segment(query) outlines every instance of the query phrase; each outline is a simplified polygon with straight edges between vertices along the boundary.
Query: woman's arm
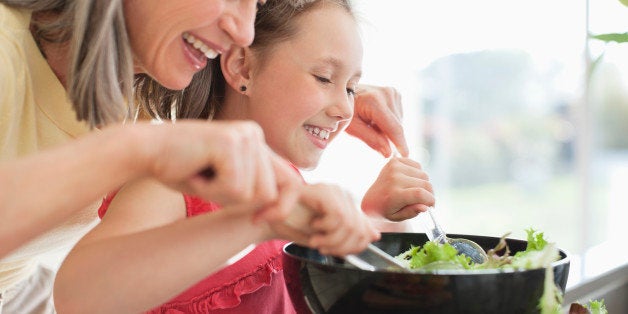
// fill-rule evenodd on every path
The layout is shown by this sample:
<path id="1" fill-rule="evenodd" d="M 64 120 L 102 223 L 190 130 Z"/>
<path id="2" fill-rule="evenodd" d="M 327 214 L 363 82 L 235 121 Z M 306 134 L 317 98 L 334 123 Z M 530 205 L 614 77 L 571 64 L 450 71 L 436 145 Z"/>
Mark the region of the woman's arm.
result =
<path id="1" fill-rule="evenodd" d="M 147 166 L 134 159 L 140 155 L 140 142 L 136 133 L 123 131 L 121 127 L 89 135 L 68 145 L 20 159 L 0 163 L 0 257 L 41 233 L 61 223 L 77 210 L 82 209 L 115 188 L 128 179 L 142 175 L 148 171 Z"/>
<path id="2" fill-rule="evenodd" d="M 112 127 L 92 133 L 72 142 L 54 149 L 19 159 L 0 163 L 0 256 L 5 255 L 29 240 L 64 221 L 74 213 L 130 180 L 150 176 L 176 189 L 225 203 L 255 200 L 261 205 L 275 201 L 277 197 L 277 181 L 300 182 L 299 178 L 285 162 L 270 152 L 263 139 L 263 135 L 258 125 L 248 122 L 179 122 L 175 124 L 151 125 L 142 123 L 133 125 Z M 196 174 L 207 167 L 214 168 L 215 176 L 211 181 Z"/>

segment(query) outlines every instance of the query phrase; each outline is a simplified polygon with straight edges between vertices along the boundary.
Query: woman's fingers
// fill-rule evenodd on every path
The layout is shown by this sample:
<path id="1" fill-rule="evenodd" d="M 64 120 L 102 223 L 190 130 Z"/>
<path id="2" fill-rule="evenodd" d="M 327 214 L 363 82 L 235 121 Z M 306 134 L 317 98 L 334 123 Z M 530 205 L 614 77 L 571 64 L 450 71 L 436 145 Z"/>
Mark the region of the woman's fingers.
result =
<path id="1" fill-rule="evenodd" d="M 248 121 L 215 121 L 209 122 L 187 121 L 179 121 L 175 124 L 152 125 L 143 127 L 147 138 L 151 140 L 158 139 L 150 147 L 148 162 L 151 176 L 172 187 L 181 191 L 194 194 L 223 205 L 256 202 L 258 206 L 249 206 L 245 208 L 263 207 L 277 201 L 280 185 L 277 177 L 279 171 L 286 173 L 291 170 L 293 174 L 292 182 L 297 175 L 286 162 L 280 163 L 278 158 L 266 144 L 262 130 L 256 123 Z M 211 177 L 201 175 L 209 173 L 206 169 L 211 169 Z M 286 180 L 286 175 L 282 174 L 282 180 Z"/>

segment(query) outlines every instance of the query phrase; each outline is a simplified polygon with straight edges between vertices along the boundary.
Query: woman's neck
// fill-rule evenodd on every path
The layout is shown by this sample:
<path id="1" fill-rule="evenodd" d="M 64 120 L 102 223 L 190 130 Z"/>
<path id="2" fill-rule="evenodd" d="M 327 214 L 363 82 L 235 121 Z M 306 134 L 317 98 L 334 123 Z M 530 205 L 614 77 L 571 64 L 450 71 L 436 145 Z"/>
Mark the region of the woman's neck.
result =
<path id="1" fill-rule="evenodd" d="M 36 29 L 31 22 L 30 31 L 42 54 L 55 75 L 61 83 L 63 87 L 67 89 L 66 82 L 67 74 L 69 67 L 68 65 L 69 61 L 69 56 L 70 46 L 68 41 L 59 43 L 55 43 L 49 42 L 40 38 L 36 35 Z M 33 13 L 31 20 L 34 21 L 40 21 L 53 18 L 49 14 L 43 13 Z"/>

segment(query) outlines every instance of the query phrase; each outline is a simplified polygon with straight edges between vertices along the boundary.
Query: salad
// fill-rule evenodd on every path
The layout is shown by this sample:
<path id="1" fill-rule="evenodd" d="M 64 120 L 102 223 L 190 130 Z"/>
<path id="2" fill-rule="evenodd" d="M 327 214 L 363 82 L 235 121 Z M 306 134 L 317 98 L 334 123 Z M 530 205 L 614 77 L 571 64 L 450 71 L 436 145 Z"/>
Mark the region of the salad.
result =
<path id="1" fill-rule="evenodd" d="M 459 253 L 452 245 L 428 241 L 422 246 L 413 246 L 408 250 L 394 257 L 411 269 L 431 270 L 454 269 L 469 270 L 492 269 L 530 269 L 545 268 L 544 291 L 539 301 L 538 306 L 542 314 L 560 314 L 563 296 L 561 291 L 554 282 L 553 268 L 550 267 L 551 263 L 560 259 L 559 251 L 555 244 L 547 241 L 542 233 L 531 228 L 526 230 L 527 236 L 527 245 L 525 250 L 512 255 L 506 242 L 506 238 L 509 234 L 505 234 L 494 248 L 487 251 L 488 260 L 480 264 L 475 263 L 468 257 Z M 607 314 L 603 301 L 592 301 L 588 306 L 580 306 L 592 313 Z M 584 313 L 582 312 L 573 312 L 570 309 L 570 313 Z"/>
<path id="2" fill-rule="evenodd" d="M 538 232 L 533 229 L 527 229 L 527 246 L 525 251 L 517 252 L 512 256 L 505 239 L 509 234 L 502 236 L 497 246 L 487 251 L 488 260 L 484 263 L 478 264 L 472 262 L 470 258 L 464 255 L 459 255 L 457 250 L 453 246 L 430 241 L 426 242 L 423 246 L 415 246 L 395 257 L 404 263 L 409 269 L 423 269 L 427 270 L 434 269 L 493 269 L 502 268 L 525 269 L 544 268 L 560 258 L 558 249 L 554 243 L 550 243 L 545 240 L 543 233 Z M 504 254 L 497 254 L 503 250 Z"/>

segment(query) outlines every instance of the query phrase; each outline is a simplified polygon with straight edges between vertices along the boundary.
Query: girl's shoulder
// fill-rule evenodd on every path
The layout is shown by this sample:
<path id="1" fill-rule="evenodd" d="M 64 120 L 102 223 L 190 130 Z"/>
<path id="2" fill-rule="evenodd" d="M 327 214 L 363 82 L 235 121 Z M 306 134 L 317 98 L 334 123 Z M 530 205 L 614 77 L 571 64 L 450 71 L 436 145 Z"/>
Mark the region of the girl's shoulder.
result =
<path id="1" fill-rule="evenodd" d="M 186 213 L 188 217 L 194 216 L 199 214 L 216 211 L 220 209 L 220 207 L 217 203 L 206 201 L 199 197 L 191 195 L 185 194 L 183 196 L 185 202 L 186 208 Z"/>
<path id="2" fill-rule="evenodd" d="M 123 222 L 134 221 L 136 226 L 141 229 L 156 227 L 174 222 L 186 218 L 186 205 L 183 197 L 181 193 L 171 189 L 156 180 L 150 179 L 145 179 L 128 183 L 118 190 L 111 193 L 104 198 L 101 206 L 98 212 L 103 221 L 119 221 Z"/>

